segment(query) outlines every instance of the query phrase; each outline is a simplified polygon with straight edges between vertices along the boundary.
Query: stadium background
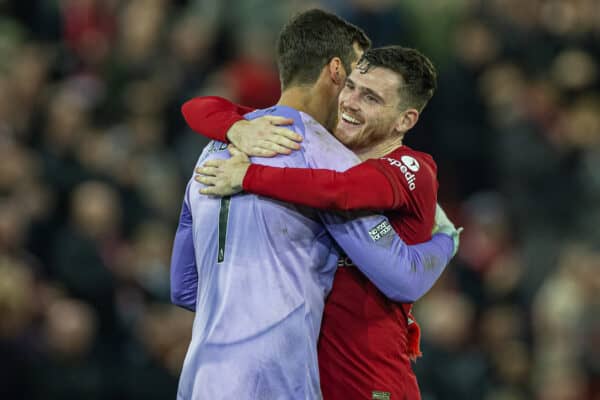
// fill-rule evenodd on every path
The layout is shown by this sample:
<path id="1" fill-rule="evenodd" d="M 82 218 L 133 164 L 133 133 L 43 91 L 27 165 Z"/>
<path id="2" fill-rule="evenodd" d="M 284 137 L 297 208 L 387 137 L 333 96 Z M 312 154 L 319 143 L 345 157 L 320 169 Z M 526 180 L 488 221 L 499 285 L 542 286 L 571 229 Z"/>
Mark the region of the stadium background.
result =
<path id="1" fill-rule="evenodd" d="M 177 377 L 190 335 L 192 314 L 168 305 L 170 248 L 186 180 L 205 141 L 185 127 L 178 108 L 188 98 L 202 94 L 220 95 L 259 108 L 275 102 L 279 88 L 273 61 L 274 38 L 291 13 L 314 4 L 330 9 L 365 29 L 376 45 L 401 44 L 419 48 L 433 59 L 439 70 L 439 89 L 408 140 L 409 145 L 433 154 L 439 165 L 440 201 L 457 223 L 465 227 L 460 252 L 432 291 L 415 308 L 423 329 L 423 357 L 415 364 L 425 400 L 466 399 L 505 400 L 600 400 L 600 273 L 600 95 L 599 90 L 600 4 L 597 0 L 402 0 L 332 0 L 308 3 L 304 1 L 228 0 L 0 0 L 0 399 L 174 399 Z"/>

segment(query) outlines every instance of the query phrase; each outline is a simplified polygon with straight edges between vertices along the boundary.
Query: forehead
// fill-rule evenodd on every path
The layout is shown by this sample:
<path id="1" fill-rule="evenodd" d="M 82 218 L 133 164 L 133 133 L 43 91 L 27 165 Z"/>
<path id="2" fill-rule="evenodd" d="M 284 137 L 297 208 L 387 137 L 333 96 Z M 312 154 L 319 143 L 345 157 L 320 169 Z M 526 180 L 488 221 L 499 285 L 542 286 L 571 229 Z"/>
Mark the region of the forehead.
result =
<path id="1" fill-rule="evenodd" d="M 402 80 L 399 74 L 389 69 L 380 67 L 371 67 L 367 72 L 363 72 L 360 68 L 354 68 L 349 77 L 359 89 L 370 89 L 385 98 L 383 99 L 393 99 L 399 96 L 398 91 Z"/>

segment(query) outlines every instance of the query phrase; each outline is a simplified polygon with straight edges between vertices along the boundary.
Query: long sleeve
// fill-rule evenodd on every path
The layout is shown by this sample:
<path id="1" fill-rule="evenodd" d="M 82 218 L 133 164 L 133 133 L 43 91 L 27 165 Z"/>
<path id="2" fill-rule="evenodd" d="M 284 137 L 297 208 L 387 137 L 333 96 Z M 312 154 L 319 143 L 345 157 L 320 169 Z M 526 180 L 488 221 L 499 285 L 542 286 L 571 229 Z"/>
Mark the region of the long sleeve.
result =
<path id="1" fill-rule="evenodd" d="M 187 309 L 191 311 L 195 311 L 198 285 L 198 277 L 193 240 L 192 217 L 187 203 L 184 201 L 182 207 L 180 218 L 174 241 L 171 260 L 170 277 L 171 300 L 173 304 Z"/>
<path id="2" fill-rule="evenodd" d="M 378 159 L 370 159 L 343 171 L 324 169 L 321 159 L 316 159 L 307 164 L 312 168 L 280 168 L 258 165 L 251 165 L 244 178 L 243 187 L 245 191 L 292 203 L 321 209 L 347 211 L 358 210 L 401 210 L 422 216 L 423 208 L 427 208 L 429 217 L 433 217 L 433 208 L 427 206 L 436 203 L 437 182 L 435 164 L 431 158 L 423 153 L 417 153 L 405 147 L 396 151 L 396 158 L 386 157 Z M 417 165 L 406 165 L 410 160 Z"/>
<path id="3" fill-rule="evenodd" d="M 330 234 L 356 265 L 386 296 L 395 301 L 404 302 L 414 302 L 422 296 L 432 287 L 446 267 L 453 255 L 453 241 L 450 236 L 443 234 L 435 234 L 429 242 L 408 246 L 394 231 L 386 217 L 378 216 L 372 216 L 350 219 L 340 215 L 323 213 L 322 217 Z"/>
<path id="4" fill-rule="evenodd" d="M 207 96 L 205 97 L 197 97 L 187 101 L 182 106 L 181 111 L 189 127 L 195 132 L 211 139 L 227 143 L 227 132 L 232 125 L 237 122 L 244 119 L 243 115 L 254 110 L 247 107 L 235 104 L 226 99 L 215 96 Z"/>
<path id="5" fill-rule="evenodd" d="M 348 211 L 353 210 L 383 210 L 403 208 L 406 204 L 406 197 L 402 190 L 398 190 L 397 177 L 384 169 L 377 160 L 369 160 L 342 172 L 326 169 L 290 168 L 278 168 L 254 164 L 249 167 L 243 182 L 244 191 L 273 198 L 278 200 L 321 209 L 340 210 Z"/>

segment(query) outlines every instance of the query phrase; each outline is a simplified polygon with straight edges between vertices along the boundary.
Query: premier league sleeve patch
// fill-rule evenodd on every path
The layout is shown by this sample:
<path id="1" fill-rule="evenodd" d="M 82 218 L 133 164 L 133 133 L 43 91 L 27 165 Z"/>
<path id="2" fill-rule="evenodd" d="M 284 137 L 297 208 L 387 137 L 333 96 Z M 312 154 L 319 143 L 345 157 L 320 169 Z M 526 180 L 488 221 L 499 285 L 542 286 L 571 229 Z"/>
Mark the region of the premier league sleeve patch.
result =
<path id="1" fill-rule="evenodd" d="M 380 391 L 372 391 L 372 400 L 391 400 L 391 396 L 390 392 Z"/>
<path id="2" fill-rule="evenodd" d="M 377 243 L 382 242 L 387 242 L 392 238 L 394 234 L 393 229 L 391 225 L 387 219 L 382 221 L 374 227 L 369 230 L 369 234 L 372 240 Z"/>

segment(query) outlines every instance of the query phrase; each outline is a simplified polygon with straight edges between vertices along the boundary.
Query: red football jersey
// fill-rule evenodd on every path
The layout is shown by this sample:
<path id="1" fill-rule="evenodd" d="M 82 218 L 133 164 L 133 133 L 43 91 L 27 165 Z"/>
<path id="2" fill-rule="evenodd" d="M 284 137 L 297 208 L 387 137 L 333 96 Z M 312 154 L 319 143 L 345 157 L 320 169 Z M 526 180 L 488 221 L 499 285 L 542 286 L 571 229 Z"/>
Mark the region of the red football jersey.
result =
<path id="1" fill-rule="evenodd" d="M 319 364 L 324 400 L 403 399 L 420 399 L 418 385 L 410 364 L 408 331 L 410 304 L 397 303 L 388 299 L 355 267 L 345 260 L 341 260 L 330 294 L 326 301 L 319 343 Z M 383 210 L 398 234 L 407 244 L 416 244 L 430 239 L 434 221 L 438 185 L 436 176 L 437 168 L 431 156 L 402 145 L 383 158 L 368 160 L 344 172 L 313 169 L 308 175 L 306 169 L 281 168 L 253 165 L 249 168 L 243 183 L 245 190 L 285 201 L 325 209 L 354 210 Z M 202 104 L 193 100 L 185 104 L 183 112 L 192 129 L 218 140 L 226 141 L 225 133 L 233 123 L 241 119 L 240 113 L 247 110 L 218 98 L 210 98 Z"/>
<path id="2" fill-rule="evenodd" d="M 408 357 L 408 313 L 410 305 L 396 303 L 386 298 L 355 266 L 341 266 L 336 273 L 332 290 L 326 302 L 319 344 L 319 362 L 323 395 L 326 400 L 387 399 L 385 393 L 389 393 L 389 399 L 420 399 L 419 388 Z M 405 192 L 408 200 L 402 207 L 385 213 L 396 231 L 405 242 L 412 244 L 429 240 L 434 221 L 437 190 L 436 167 L 431 157 L 403 146 L 382 159 L 376 160 L 382 168 L 390 173 L 390 180 L 395 183 L 397 189 Z M 415 169 L 416 164 L 402 164 L 403 157 L 408 162 L 416 161 L 420 167 L 415 173 L 408 169 L 410 165 Z M 406 167 L 409 173 L 402 171 L 402 165 Z"/>

